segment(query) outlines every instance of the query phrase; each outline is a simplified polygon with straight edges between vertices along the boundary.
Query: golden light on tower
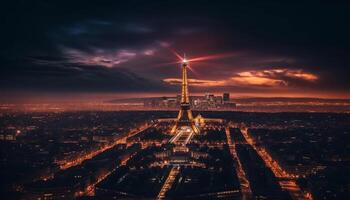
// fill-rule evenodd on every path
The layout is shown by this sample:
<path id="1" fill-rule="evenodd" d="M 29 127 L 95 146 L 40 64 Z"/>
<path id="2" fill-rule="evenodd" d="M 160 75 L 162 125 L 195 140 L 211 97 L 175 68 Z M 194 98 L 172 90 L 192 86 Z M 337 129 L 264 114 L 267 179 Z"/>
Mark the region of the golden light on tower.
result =
<path id="1" fill-rule="evenodd" d="M 181 86 L 182 90 L 181 95 L 180 109 L 176 121 L 176 123 L 172 129 L 171 133 L 175 133 L 177 129 L 178 129 L 184 126 L 190 127 L 194 133 L 200 133 L 199 128 L 195 124 L 195 120 L 193 117 L 192 111 L 190 107 L 190 101 L 188 89 L 188 84 L 187 69 L 190 69 L 193 73 L 194 71 L 189 64 L 191 62 L 200 62 L 225 58 L 237 56 L 237 53 L 234 52 L 217 54 L 208 55 L 187 59 L 185 56 L 183 57 L 174 50 L 169 48 L 169 49 L 178 59 L 177 61 L 173 62 L 159 64 L 159 66 L 163 65 L 167 65 L 181 63 L 182 69 L 182 81 Z M 200 117 L 200 121 L 204 123 L 204 118 Z M 196 123 L 199 124 L 204 124 L 202 123 Z"/>
<path id="2" fill-rule="evenodd" d="M 180 108 L 175 126 L 173 128 L 172 132 L 175 132 L 177 128 L 181 127 L 182 126 L 188 126 L 192 128 L 192 129 L 195 133 L 199 133 L 199 128 L 195 125 L 192 112 L 190 106 L 190 99 L 189 97 L 188 86 L 187 69 L 189 64 L 188 61 L 184 55 L 184 58 L 182 58 L 182 88 L 181 97 Z"/>

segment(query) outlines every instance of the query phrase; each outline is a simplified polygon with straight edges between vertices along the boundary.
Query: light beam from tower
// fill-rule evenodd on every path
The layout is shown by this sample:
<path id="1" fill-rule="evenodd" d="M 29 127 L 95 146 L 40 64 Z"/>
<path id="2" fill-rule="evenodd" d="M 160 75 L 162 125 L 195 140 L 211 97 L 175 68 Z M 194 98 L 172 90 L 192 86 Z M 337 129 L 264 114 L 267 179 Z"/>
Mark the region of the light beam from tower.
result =
<path id="1" fill-rule="evenodd" d="M 188 80 L 187 75 L 188 61 L 185 56 L 182 60 L 182 90 L 181 97 L 180 108 L 175 126 L 173 127 L 172 132 L 175 132 L 177 128 L 181 127 L 182 126 L 190 126 L 195 133 L 199 133 L 199 129 L 198 128 L 195 124 L 193 119 L 193 115 L 190 106 L 190 101 L 188 89 Z"/>

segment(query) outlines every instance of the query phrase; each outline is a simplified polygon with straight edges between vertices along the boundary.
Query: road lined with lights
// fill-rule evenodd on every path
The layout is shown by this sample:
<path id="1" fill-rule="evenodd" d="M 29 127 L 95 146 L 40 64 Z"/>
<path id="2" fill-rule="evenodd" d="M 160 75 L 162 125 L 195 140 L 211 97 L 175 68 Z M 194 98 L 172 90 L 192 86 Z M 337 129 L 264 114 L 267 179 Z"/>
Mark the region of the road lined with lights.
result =
<path id="1" fill-rule="evenodd" d="M 169 143 L 172 143 L 176 145 L 184 146 L 192 139 L 194 132 L 191 127 L 187 126 L 183 126 L 178 130 L 177 131 L 176 135 L 172 137 L 169 141 Z M 171 170 L 158 195 L 156 199 L 157 200 L 161 200 L 165 199 L 165 193 L 171 188 L 176 177 L 180 171 L 180 166 L 173 166 Z"/>
<path id="2" fill-rule="evenodd" d="M 88 153 L 84 155 L 78 156 L 76 159 L 68 161 L 64 160 L 55 162 L 59 165 L 59 167 L 62 171 L 71 167 L 76 166 L 80 164 L 86 160 L 92 159 L 94 157 L 105 151 L 110 149 L 114 147 L 118 144 L 122 143 L 126 143 L 126 139 L 135 135 L 143 131 L 152 126 L 152 124 L 145 124 L 138 129 L 134 129 L 124 136 L 123 137 L 116 140 L 113 143 L 105 145 L 98 149 L 94 151 Z"/>
<path id="3" fill-rule="evenodd" d="M 169 173 L 169 174 L 160 191 L 156 199 L 157 200 L 161 200 L 165 199 L 165 193 L 170 189 L 173 184 L 174 181 L 176 177 L 179 173 L 180 171 L 180 167 L 178 166 L 174 166 Z"/>
<path id="4" fill-rule="evenodd" d="M 243 169 L 240 161 L 237 155 L 236 149 L 231 137 L 229 127 L 226 127 L 225 130 L 227 141 L 231 155 L 232 156 L 235 163 L 235 167 L 236 173 L 238 177 L 240 183 L 242 194 L 242 200 L 246 200 L 251 199 L 252 195 L 252 190 L 251 192 L 250 184 Z"/>
<path id="5" fill-rule="evenodd" d="M 95 187 L 96 185 L 104 180 L 110 175 L 114 172 L 120 167 L 126 165 L 127 161 L 131 159 L 132 157 L 136 155 L 136 152 L 134 152 L 134 153 L 127 157 L 122 160 L 121 161 L 119 165 L 111 170 L 105 173 L 100 176 L 96 178 L 98 179 L 93 183 L 87 186 L 84 190 L 84 191 L 77 192 L 75 195 L 76 197 L 85 196 L 83 195 L 90 196 L 94 196 L 95 194 Z"/>
<path id="6" fill-rule="evenodd" d="M 182 128 L 181 128 L 176 135 L 172 137 L 169 141 L 170 143 L 186 145 L 191 139 L 193 136 L 194 132 L 191 128 L 191 127 L 186 126 Z"/>
<path id="7" fill-rule="evenodd" d="M 288 174 L 278 163 L 278 162 L 274 160 L 271 156 L 265 149 L 261 147 L 257 147 L 253 139 L 248 133 L 248 129 L 246 128 L 240 128 L 240 130 L 242 134 L 247 142 L 258 154 L 261 157 L 265 163 L 267 167 L 269 167 L 276 177 L 278 178 L 281 188 L 289 192 L 289 193 L 294 200 L 311 200 L 313 199 L 311 194 L 307 192 L 303 192 L 297 184 L 296 181 L 297 175 Z"/>

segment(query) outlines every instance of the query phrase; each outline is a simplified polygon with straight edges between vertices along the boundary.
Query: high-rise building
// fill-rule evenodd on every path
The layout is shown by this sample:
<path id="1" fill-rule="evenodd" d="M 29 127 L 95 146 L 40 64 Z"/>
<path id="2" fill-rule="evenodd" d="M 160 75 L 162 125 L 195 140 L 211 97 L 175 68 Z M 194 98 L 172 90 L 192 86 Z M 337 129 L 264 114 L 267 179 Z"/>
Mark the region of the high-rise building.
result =
<path id="1" fill-rule="evenodd" d="M 214 100 L 214 96 L 215 98 L 214 94 L 206 93 L 205 95 L 205 99 L 209 102 L 213 102 Z"/>
<path id="2" fill-rule="evenodd" d="M 228 93 L 223 93 L 223 101 L 225 102 L 229 102 L 230 100 L 230 94 Z"/>

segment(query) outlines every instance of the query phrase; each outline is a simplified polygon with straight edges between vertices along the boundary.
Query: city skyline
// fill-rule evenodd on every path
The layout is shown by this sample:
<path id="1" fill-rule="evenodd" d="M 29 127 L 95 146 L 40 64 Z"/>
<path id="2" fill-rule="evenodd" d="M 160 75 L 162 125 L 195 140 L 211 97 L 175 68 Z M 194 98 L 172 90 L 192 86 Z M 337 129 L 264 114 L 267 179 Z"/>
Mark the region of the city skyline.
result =
<path id="1" fill-rule="evenodd" d="M 350 32 L 348 27 L 350 4 L 321 2 L 285 3 L 269 1 L 254 2 L 250 1 L 128 0 L 71 1 L 15 0 L 4 3 L 0 53 L 0 195 L 3 199 L 24 200 L 98 200 L 102 199 L 145 200 L 350 200 L 350 85 L 348 61 L 350 49 Z"/>

